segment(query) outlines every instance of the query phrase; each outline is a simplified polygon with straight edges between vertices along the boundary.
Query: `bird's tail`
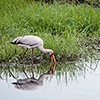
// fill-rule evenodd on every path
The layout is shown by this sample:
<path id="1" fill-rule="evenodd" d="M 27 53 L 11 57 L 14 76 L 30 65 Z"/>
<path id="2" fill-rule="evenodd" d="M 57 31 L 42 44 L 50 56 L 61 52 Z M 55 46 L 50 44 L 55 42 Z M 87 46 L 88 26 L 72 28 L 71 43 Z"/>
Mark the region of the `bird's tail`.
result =
<path id="1" fill-rule="evenodd" d="M 11 42 L 11 44 L 16 44 L 16 42 Z"/>
<path id="2" fill-rule="evenodd" d="M 19 41 L 21 37 L 18 37 L 16 38 L 10 43 L 14 44 L 18 44 Z"/>

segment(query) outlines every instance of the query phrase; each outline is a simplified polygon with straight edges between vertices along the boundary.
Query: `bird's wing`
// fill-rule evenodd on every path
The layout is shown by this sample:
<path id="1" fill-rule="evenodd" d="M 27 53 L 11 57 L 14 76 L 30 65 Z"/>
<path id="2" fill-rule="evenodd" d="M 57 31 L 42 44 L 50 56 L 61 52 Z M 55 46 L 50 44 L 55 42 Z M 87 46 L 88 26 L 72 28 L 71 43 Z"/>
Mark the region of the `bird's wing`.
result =
<path id="1" fill-rule="evenodd" d="M 32 36 L 24 36 L 22 37 L 18 40 L 17 44 L 20 44 L 32 46 L 39 44 L 38 43 L 36 38 Z"/>

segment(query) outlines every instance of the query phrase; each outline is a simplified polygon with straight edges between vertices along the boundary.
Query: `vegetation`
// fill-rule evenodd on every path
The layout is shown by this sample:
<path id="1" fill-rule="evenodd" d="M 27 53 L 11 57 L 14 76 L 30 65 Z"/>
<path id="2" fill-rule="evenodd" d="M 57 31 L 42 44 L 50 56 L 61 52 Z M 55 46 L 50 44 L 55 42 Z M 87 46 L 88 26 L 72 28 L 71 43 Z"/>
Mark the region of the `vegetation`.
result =
<path id="1" fill-rule="evenodd" d="M 80 63 L 79 62 L 77 66 L 75 63 L 74 61 L 74 63 L 62 64 L 63 65 L 58 64 L 56 67 L 56 72 L 54 72 L 55 77 L 56 75 L 57 82 L 61 83 L 60 82 L 62 81 L 62 77 L 63 75 L 63 79 L 66 83 L 66 86 L 69 81 L 78 80 L 76 79 L 80 76 L 84 76 L 86 72 L 86 67 L 84 67 L 84 64 Z M 14 79 L 21 79 L 19 78 L 24 79 L 26 78 L 25 72 L 24 74 L 22 70 L 22 66 L 21 64 L 16 66 L 13 64 L 7 65 L 7 64 L 5 65 L 1 65 L 0 68 L 0 80 L 4 80 L 8 81 L 10 77 L 11 78 L 12 77 Z M 40 75 L 49 71 L 50 70 L 50 66 L 48 66 L 49 64 L 45 65 L 34 66 L 34 77 L 37 79 Z M 30 69 L 31 67 L 27 65 L 25 67 L 25 71 L 28 77 L 31 78 L 32 76 L 31 69 Z M 51 80 L 53 76 L 51 74 L 50 80 Z"/>
<path id="2" fill-rule="evenodd" d="M 55 78 L 56 77 L 57 84 L 58 83 L 66 82 L 66 86 L 70 81 L 77 81 L 80 76 L 85 77 L 87 72 L 95 72 L 93 71 L 97 70 L 97 66 L 99 65 L 99 60 L 90 59 L 92 60 L 88 62 L 87 60 L 87 62 L 82 60 L 83 61 L 74 62 L 76 61 L 72 62 L 72 61 L 67 63 L 59 64 L 61 63 L 57 64 L 56 69 L 56 70 L 53 75 L 54 75 Z M 0 66 L 0 80 L 5 80 L 9 82 L 9 80 L 10 78 L 15 79 L 25 79 L 26 77 L 26 76 L 22 69 L 23 65 L 22 64 L 18 64 L 16 65 L 13 63 L 9 64 L 8 62 L 8 64 L 2 63 Z M 49 63 L 45 63 L 47 64 L 35 64 L 34 67 L 33 71 L 34 73 L 34 78 L 36 78 L 37 79 L 40 75 L 49 71 L 50 70 L 50 66 Z M 31 69 L 31 64 L 29 65 L 25 65 L 24 68 L 25 66 L 25 71 L 29 78 L 33 77 L 32 76 Z M 50 81 L 51 81 L 53 77 L 52 75 L 51 76 L 46 79 Z"/>
<path id="3" fill-rule="evenodd" d="M 87 4 L 82 4 L 78 5 L 65 3 L 63 4 L 55 2 L 52 4 L 37 2 L 28 2 L 28 0 L 0 0 L 0 62 L 6 61 L 12 63 L 10 62 L 20 61 L 23 53 L 26 50 L 23 48 L 17 48 L 17 46 L 11 44 L 10 42 L 15 38 L 19 36 L 28 35 L 35 35 L 41 37 L 44 41 L 44 46 L 45 48 L 49 48 L 53 50 L 57 60 L 62 60 L 60 59 L 69 60 L 75 60 L 80 57 L 83 57 L 92 56 L 92 55 L 96 49 L 97 44 L 98 46 L 99 40 L 98 42 L 100 35 L 100 10 L 99 8 L 95 8 L 95 10 L 93 6 L 85 5 Z M 42 59 L 49 60 L 49 56 L 42 53 L 37 49 L 35 49 L 34 52 L 34 59 L 37 63 L 37 61 L 42 61 Z M 31 58 L 30 57 L 31 50 L 30 49 L 27 53 L 26 60 L 27 58 L 26 62 L 30 61 L 32 60 L 27 60 Z"/>

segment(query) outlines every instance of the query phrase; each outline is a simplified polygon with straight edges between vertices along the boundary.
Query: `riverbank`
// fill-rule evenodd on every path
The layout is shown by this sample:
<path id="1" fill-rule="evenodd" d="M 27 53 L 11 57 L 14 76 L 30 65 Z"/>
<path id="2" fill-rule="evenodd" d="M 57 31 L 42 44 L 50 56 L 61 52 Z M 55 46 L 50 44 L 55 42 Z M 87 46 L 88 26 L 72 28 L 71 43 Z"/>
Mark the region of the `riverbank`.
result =
<path id="1" fill-rule="evenodd" d="M 35 35 L 41 37 L 44 41 L 44 48 L 48 48 L 53 50 L 56 57 L 57 61 L 62 60 L 75 60 L 81 57 L 83 58 L 86 57 L 90 56 L 90 57 L 94 55 L 96 51 L 98 51 L 97 47 L 99 46 L 100 40 L 100 10 L 99 8 L 95 8 L 95 9 L 91 6 L 83 4 L 81 5 L 70 4 L 66 3 L 64 4 L 60 4 L 56 2 L 52 4 L 49 5 L 45 3 L 35 2 L 28 3 L 23 0 L 2 0 L 0 4 L 0 10 L 1 8 L 0 15 L 0 63 L 3 62 L 12 62 L 21 61 L 22 57 L 23 52 L 24 54 L 25 49 L 16 46 L 9 43 L 13 40 L 13 39 L 19 36 L 28 35 Z M 34 61 L 42 61 L 43 59 L 48 60 L 50 59 L 49 55 L 42 53 L 37 49 L 35 49 L 34 52 Z M 31 50 L 29 50 L 26 55 L 25 57 L 26 61 L 30 61 Z"/>

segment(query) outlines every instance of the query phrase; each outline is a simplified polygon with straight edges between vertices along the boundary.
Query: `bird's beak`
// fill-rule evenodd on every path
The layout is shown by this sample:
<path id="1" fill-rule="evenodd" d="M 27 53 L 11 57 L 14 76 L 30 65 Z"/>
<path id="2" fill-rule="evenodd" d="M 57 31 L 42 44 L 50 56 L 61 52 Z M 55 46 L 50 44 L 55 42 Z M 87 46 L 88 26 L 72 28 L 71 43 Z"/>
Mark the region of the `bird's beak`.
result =
<path id="1" fill-rule="evenodd" d="M 53 70 L 54 72 L 56 64 L 56 60 L 54 55 L 52 55 L 51 58 L 51 70 Z M 53 64 L 53 59 L 55 63 L 54 62 L 54 67 Z M 53 65 L 53 69 L 52 67 Z"/>

